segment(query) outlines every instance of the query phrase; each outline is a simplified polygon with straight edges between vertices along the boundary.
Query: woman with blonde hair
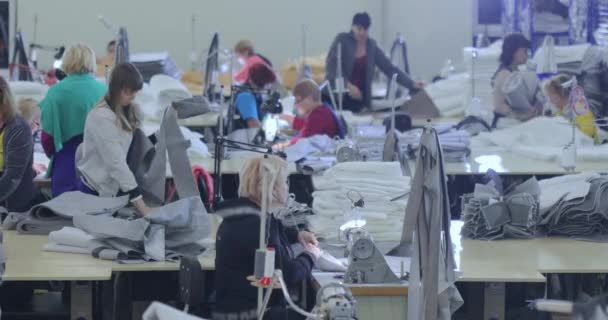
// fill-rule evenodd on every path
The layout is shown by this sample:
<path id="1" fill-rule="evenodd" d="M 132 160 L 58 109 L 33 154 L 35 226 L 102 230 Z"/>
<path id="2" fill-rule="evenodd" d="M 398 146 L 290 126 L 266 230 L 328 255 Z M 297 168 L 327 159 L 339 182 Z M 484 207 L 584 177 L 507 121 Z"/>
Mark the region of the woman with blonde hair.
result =
<path id="1" fill-rule="evenodd" d="M 216 213 L 224 219 L 217 232 L 216 247 L 216 285 L 217 303 L 213 319 L 257 319 L 256 311 L 257 303 L 257 290 L 246 278 L 254 273 L 255 250 L 259 248 L 260 226 L 260 214 L 267 214 L 261 211 L 265 165 L 274 174 L 275 179 L 269 183 L 268 206 L 270 211 L 284 206 L 288 198 L 287 171 L 287 162 L 275 156 L 270 156 L 266 159 L 259 157 L 248 160 L 240 173 L 239 199 L 225 202 L 216 207 Z M 321 254 L 317 241 L 310 232 L 285 227 L 280 220 L 268 213 L 266 226 L 267 245 L 275 250 L 275 267 L 282 270 L 285 280 L 291 292 L 301 282 L 308 279 L 312 269 Z M 287 310 L 284 299 L 278 293 L 271 298 L 270 311 L 264 319 L 287 319 Z M 298 242 L 304 246 L 304 252 L 296 256 L 291 249 L 291 245 Z"/>
<path id="2" fill-rule="evenodd" d="M 76 190 L 77 176 L 76 178 L 75 155 L 77 147 L 82 143 L 85 121 L 89 112 L 103 96 L 106 90 L 106 86 L 95 79 L 94 74 L 96 67 L 95 54 L 91 48 L 83 44 L 75 44 L 66 51 L 62 67 L 68 76 L 49 89 L 46 96 L 40 104 L 41 114 L 41 122 L 43 131 L 41 138 L 45 153 L 52 159 L 47 174 L 52 178 L 51 185 L 52 193 L 55 197 L 65 192 Z"/>
<path id="3" fill-rule="evenodd" d="M 140 122 L 138 116 L 137 107 L 133 102 L 135 95 L 143 88 L 143 78 L 137 69 L 130 63 L 123 63 L 114 67 L 110 77 L 108 91 L 105 96 L 88 115 L 84 130 L 84 140 L 80 148 L 77 166 L 82 176 L 77 182 L 78 190 L 87 193 L 107 197 L 112 197 L 123 194 L 128 194 L 131 202 L 141 214 L 148 214 L 151 210 L 143 200 L 141 191 L 127 163 L 127 154 L 133 138 L 133 133 L 139 126 Z"/>
<path id="4" fill-rule="evenodd" d="M 32 168 L 33 162 L 33 149 L 34 143 L 29 124 L 21 116 L 17 114 L 14 100 L 8 84 L 4 78 L 0 77 L 0 207 L 4 207 L 10 212 L 23 212 L 29 210 L 37 192 L 33 184 L 33 180 L 35 175 Z"/>

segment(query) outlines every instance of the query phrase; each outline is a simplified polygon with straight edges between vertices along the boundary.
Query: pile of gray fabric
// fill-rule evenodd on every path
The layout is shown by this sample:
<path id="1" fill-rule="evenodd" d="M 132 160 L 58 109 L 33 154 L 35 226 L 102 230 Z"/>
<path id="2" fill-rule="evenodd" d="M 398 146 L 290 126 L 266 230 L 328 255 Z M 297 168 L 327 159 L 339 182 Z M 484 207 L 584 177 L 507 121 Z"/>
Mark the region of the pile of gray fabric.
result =
<path id="1" fill-rule="evenodd" d="M 461 235 L 467 238 L 487 240 L 494 240 L 508 238 L 532 238 L 536 236 L 539 219 L 539 199 L 541 191 L 538 181 L 532 178 L 516 186 L 512 191 L 503 193 L 500 180 L 493 180 L 486 184 L 476 184 L 474 193 L 463 196 L 462 217 L 464 224 L 461 230 Z"/>
<path id="2" fill-rule="evenodd" d="M 20 233 L 25 234 L 48 234 L 53 231 L 59 230 L 64 227 L 73 225 L 73 218 L 77 216 L 86 215 L 113 214 L 128 204 L 128 197 L 103 198 L 74 191 L 76 192 L 67 192 L 51 200 L 32 207 L 30 211 L 23 213 L 9 213 L 2 223 L 5 230 L 16 230 Z"/>
<path id="3" fill-rule="evenodd" d="M 152 213 L 144 217 L 118 217 L 111 214 L 79 215 L 73 217 L 75 228 L 67 227 L 49 234 L 49 243 L 44 247 L 44 251 L 90 254 L 97 258 L 106 260 L 133 261 L 152 261 L 175 260 L 184 255 L 196 256 L 201 253 L 204 249 L 195 243 L 209 236 L 211 229 L 208 215 L 199 197 L 187 198 L 153 209 Z"/>
<path id="4" fill-rule="evenodd" d="M 575 184 L 574 181 L 567 181 L 572 186 L 562 185 L 561 191 L 576 188 L 579 190 L 573 190 L 555 202 L 550 207 L 545 208 L 541 211 L 540 222 L 543 233 L 549 236 L 560 236 L 583 239 L 605 241 L 608 237 L 608 177 L 602 176 L 580 176 L 584 179 Z M 553 189 L 558 189 L 555 185 Z"/>

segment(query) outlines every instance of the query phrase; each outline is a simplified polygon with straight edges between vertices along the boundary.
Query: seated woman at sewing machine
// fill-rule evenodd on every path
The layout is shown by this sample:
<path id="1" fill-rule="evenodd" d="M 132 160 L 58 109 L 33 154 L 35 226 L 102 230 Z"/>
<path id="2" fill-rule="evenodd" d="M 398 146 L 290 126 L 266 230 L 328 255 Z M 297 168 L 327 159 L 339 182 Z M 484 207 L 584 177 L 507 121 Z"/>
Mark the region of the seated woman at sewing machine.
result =
<path id="1" fill-rule="evenodd" d="M 249 75 L 246 86 L 244 84 L 244 89 L 237 94 L 235 101 L 236 113 L 240 116 L 240 120 L 236 121 L 235 129 L 254 128 L 259 128 L 264 115 L 263 114 L 261 109 L 262 103 L 262 96 L 255 91 L 264 89 L 269 85 L 275 82 L 276 77 L 273 71 L 265 64 L 256 64 L 249 69 Z"/>
<path id="2" fill-rule="evenodd" d="M 85 193 L 107 197 L 128 194 L 131 202 L 141 214 L 148 214 L 151 210 L 143 200 L 142 195 L 134 176 L 127 165 L 127 154 L 133 138 L 133 133 L 140 123 L 138 116 L 137 106 L 133 103 L 136 93 L 143 88 L 143 79 L 138 70 L 131 63 L 124 63 L 114 67 L 110 77 L 108 92 L 87 116 L 84 132 L 84 140 L 77 153 L 77 166 L 81 176 L 77 184 L 78 190 Z"/>
<path id="3" fill-rule="evenodd" d="M 8 84 L 4 78 L 0 77 L 0 207 L 4 207 L 10 212 L 23 212 L 29 210 L 37 193 L 33 183 L 35 174 L 32 168 L 33 162 L 33 152 L 34 144 L 30 126 L 27 121 L 17 114 L 15 102 Z"/>
<path id="4" fill-rule="evenodd" d="M 50 88 L 45 97 L 40 103 L 42 132 L 41 139 L 45 152 L 52 160 L 47 173 L 52 177 L 51 187 L 53 196 L 56 197 L 65 192 L 76 190 L 76 184 L 78 180 L 76 176 L 75 153 L 78 146 L 82 143 L 85 121 L 89 112 L 106 92 L 106 86 L 95 79 L 93 74 L 96 70 L 95 55 L 91 48 L 83 44 L 75 44 L 66 51 L 62 67 L 68 76 L 64 79 Z"/>
<path id="5" fill-rule="evenodd" d="M 313 80 L 302 80 L 293 89 L 297 111 L 301 116 L 295 117 L 291 115 L 281 114 L 280 118 L 288 122 L 295 130 L 299 131 L 298 135 L 287 142 L 275 145 L 275 148 L 281 149 L 288 146 L 296 143 L 299 139 L 310 137 L 316 135 L 326 135 L 333 138 L 339 135 L 340 123 L 336 114 L 327 106 L 322 103 L 321 98 L 321 92 L 319 87 Z"/>
<path id="6" fill-rule="evenodd" d="M 550 101 L 556 108 L 556 115 L 564 117 L 571 121 L 574 121 L 580 131 L 592 138 L 597 142 L 598 140 L 598 134 L 597 127 L 595 123 L 595 118 L 592 112 L 589 108 L 578 108 L 575 110 L 569 107 L 570 94 L 572 90 L 566 85 L 572 78 L 565 75 L 558 75 L 550 80 L 545 86 L 545 90 Z"/>
<path id="7" fill-rule="evenodd" d="M 321 253 L 315 236 L 308 232 L 286 227 L 274 216 L 261 211 L 260 207 L 264 194 L 263 190 L 268 188 L 268 212 L 284 206 L 288 198 L 287 171 L 287 162 L 277 156 L 270 156 L 266 159 L 260 157 L 252 158 L 246 162 L 240 173 L 239 199 L 223 202 L 216 209 L 216 214 L 222 217 L 223 221 L 218 229 L 216 243 L 215 278 L 217 302 L 213 319 L 256 319 L 257 295 L 258 291 L 247 278 L 254 274 L 255 253 L 260 244 L 260 214 L 267 214 L 266 232 L 267 246 L 275 249 L 275 268 L 282 270 L 284 279 L 291 292 L 304 280 L 309 279 L 312 269 Z M 271 310 L 264 319 L 287 319 L 286 303 L 279 290 L 275 290 L 269 304 Z M 268 187 L 263 186 L 262 166 L 269 164 L 270 170 L 276 177 Z M 304 251 L 296 257 L 290 246 L 298 242 L 303 245 Z"/>
<path id="8" fill-rule="evenodd" d="M 368 13 L 364 12 L 356 14 L 353 18 L 350 32 L 338 34 L 331 45 L 326 61 L 326 79 L 334 83 L 337 77 L 342 77 L 348 93 L 344 95 L 343 105 L 344 109 L 358 112 L 371 105 L 372 95 L 372 80 L 374 72 L 377 66 L 389 79 L 393 74 L 398 73 L 397 82 L 411 91 L 415 91 L 423 87 L 425 83 L 413 81 L 409 75 L 395 66 L 377 44 L 375 40 L 371 39 L 368 32 L 372 21 Z M 342 75 L 338 74 L 338 44 L 341 44 Z M 333 89 L 337 89 L 334 84 Z"/>
<path id="9" fill-rule="evenodd" d="M 269 59 L 258 53 L 254 49 L 252 42 L 248 40 L 241 40 L 235 45 L 234 52 L 237 56 L 237 61 L 242 65 L 242 69 L 235 75 L 236 82 L 242 84 L 247 83 L 249 76 L 249 72 L 251 67 L 257 64 L 264 64 L 271 68 L 272 68 L 272 64 Z"/>
<path id="10" fill-rule="evenodd" d="M 99 77 L 105 77 L 106 67 L 110 69 L 114 66 L 116 44 L 116 40 L 111 40 L 106 46 L 106 51 L 105 55 L 97 58 L 96 60 L 97 68 L 96 75 Z"/>
<path id="11" fill-rule="evenodd" d="M 503 41 L 502 50 L 500 57 L 500 64 L 498 69 L 492 78 L 492 82 L 494 102 L 494 117 L 492 125 L 495 129 L 500 118 L 510 118 L 522 121 L 528 120 L 541 114 L 543 108 L 539 105 L 534 105 L 530 108 L 526 109 L 517 108 L 514 106 L 510 105 L 504 91 L 504 85 L 513 74 L 517 72 L 519 67 L 526 64 L 528 59 L 529 51 L 531 47 L 531 42 L 521 34 L 517 33 L 513 33 L 506 36 Z"/>

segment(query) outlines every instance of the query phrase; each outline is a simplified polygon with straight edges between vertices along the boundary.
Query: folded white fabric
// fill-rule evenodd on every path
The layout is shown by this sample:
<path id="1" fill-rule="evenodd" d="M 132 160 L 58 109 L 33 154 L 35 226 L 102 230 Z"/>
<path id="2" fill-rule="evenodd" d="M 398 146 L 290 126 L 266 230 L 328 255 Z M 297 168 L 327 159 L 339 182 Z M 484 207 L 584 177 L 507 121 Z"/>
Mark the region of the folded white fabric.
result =
<path id="1" fill-rule="evenodd" d="M 581 198 L 588 194 L 591 186 L 590 181 L 599 177 L 599 174 L 592 172 L 590 173 L 584 173 L 573 175 L 567 175 L 549 179 L 541 180 L 539 183 L 541 190 L 539 201 L 539 205 L 541 213 L 555 205 L 560 201 L 569 201 L 577 198 Z"/>
<path id="2" fill-rule="evenodd" d="M 309 217 L 310 229 L 317 233 L 320 237 L 331 239 L 337 238 L 340 225 L 346 222 L 347 217 L 352 218 L 351 214 L 366 220 L 366 228 L 377 240 L 395 240 L 399 239 L 407 200 L 389 201 L 410 191 L 410 178 L 403 176 L 399 163 L 395 162 L 347 162 L 338 164 L 332 168 L 327 170 L 322 177 L 315 177 L 314 182 L 316 191 L 312 194 L 314 215 Z M 351 209 L 353 201 L 358 200 L 361 196 L 365 204 L 362 208 Z"/>
<path id="3" fill-rule="evenodd" d="M 37 82 L 23 81 L 9 81 L 9 86 L 14 97 L 16 102 L 23 98 L 30 98 L 38 102 L 42 101 L 46 95 L 48 90 L 48 86 Z"/>
<path id="4" fill-rule="evenodd" d="M 439 110 L 442 116 L 446 116 L 445 112 L 452 111 L 452 114 L 464 114 L 464 96 L 466 92 L 467 86 L 470 81 L 469 75 L 465 73 L 461 73 L 428 85 L 425 90 L 429 96 L 433 101 Z"/>
<path id="5" fill-rule="evenodd" d="M 63 245 L 51 242 L 52 243 L 48 243 L 43 246 L 43 251 L 52 252 L 64 253 L 85 254 L 91 254 L 91 250 L 87 248 L 72 246 L 67 245 Z"/>
<path id="6" fill-rule="evenodd" d="M 75 247 L 83 248 L 87 248 L 90 246 L 91 242 L 95 240 L 93 236 L 80 229 L 72 227 L 65 227 L 60 230 L 51 232 L 49 235 L 49 242 L 54 243 L 59 245 Z"/>
<path id="7" fill-rule="evenodd" d="M 153 302 L 146 310 L 143 315 L 142 319 L 145 320 L 204 320 L 204 319 L 193 316 L 178 310 L 174 308 L 159 302 Z"/>
<path id="8" fill-rule="evenodd" d="M 193 97 L 188 89 L 178 80 L 172 77 L 163 74 L 159 74 L 152 77 L 150 81 L 150 87 L 152 91 L 157 94 L 157 101 L 162 110 L 172 104 L 170 103 Z"/>
<path id="9" fill-rule="evenodd" d="M 285 152 L 287 156 L 287 161 L 294 162 L 306 158 L 311 155 L 332 153 L 335 149 L 335 140 L 326 135 L 316 135 L 306 138 L 299 139 L 295 144 L 290 146 L 286 148 Z"/>
<path id="10" fill-rule="evenodd" d="M 555 46 L 554 49 L 556 61 L 558 65 L 561 64 L 575 62 L 581 62 L 584 56 L 587 51 L 591 46 L 590 44 L 575 44 L 577 45 L 559 46 Z M 533 61 L 538 64 L 538 62 L 545 53 L 545 47 L 541 46 L 536 52 L 533 57 Z"/>

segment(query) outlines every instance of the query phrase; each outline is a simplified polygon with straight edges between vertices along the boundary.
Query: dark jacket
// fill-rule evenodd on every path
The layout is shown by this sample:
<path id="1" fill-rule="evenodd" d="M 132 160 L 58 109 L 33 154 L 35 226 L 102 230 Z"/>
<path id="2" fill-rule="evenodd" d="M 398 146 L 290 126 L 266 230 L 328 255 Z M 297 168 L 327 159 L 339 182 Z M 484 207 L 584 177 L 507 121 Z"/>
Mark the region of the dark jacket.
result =
<path id="1" fill-rule="evenodd" d="M 10 211 L 20 212 L 29 210 L 32 202 L 35 197 L 36 191 L 33 182 L 35 175 L 33 168 L 33 138 L 29 124 L 21 116 L 16 116 L 14 119 L 5 124 L 3 138 L 3 153 L 4 167 L 0 176 L 0 206 L 4 206 Z"/>
<path id="2" fill-rule="evenodd" d="M 217 300 L 215 312 L 224 314 L 247 313 L 257 308 L 257 297 L 258 291 L 245 277 L 253 275 L 255 251 L 259 248 L 259 238 L 260 210 L 257 205 L 246 199 L 227 201 L 217 207 L 217 214 L 224 218 L 218 230 L 216 242 L 215 281 Z M 284 278 L 288 287 L 297 286 L 300 282 L 309 278 L 314 264 L 314 258 L 306 252 L 294 257 L 289 245 L 297 242 L 297 230 L 284 227 L 280 221 L 268 215 L 267 228 L 268 246 L 275 248 L 275 267 L 282 270 Z M 269 303 L 271 307 L 281 306 L 285 304 L 284 300 L 277 290 Z"/>
<path id="3" fill-rule="evenodd" d="M 398 73 L 397 82 L 411 91 L 416 91 L 414 87 L 415 84 L 408 74 L 398 69 L 378 46 L 375 40 L 368 38 L 367 47 L 367 61 L 366 84 L 365 90 L 362 93 L 364 97 L 366 106 L 370 107 L 372 95 L 371 90 L 373 76 L 376 66 L 390 79 L 394 73 Z M 337 54 L 338 43 L 342 43 L 342 71 L 345 85 L 349 80 L 352 73 L 356 57 L 356 40 L 352 32 L 338 34 L 331 45 L 330 50 L 326 59 L 326 79 L 331 81 L 335 88 L 334 80 L 337 76 L 337 63 L 338 59 Z"/>

